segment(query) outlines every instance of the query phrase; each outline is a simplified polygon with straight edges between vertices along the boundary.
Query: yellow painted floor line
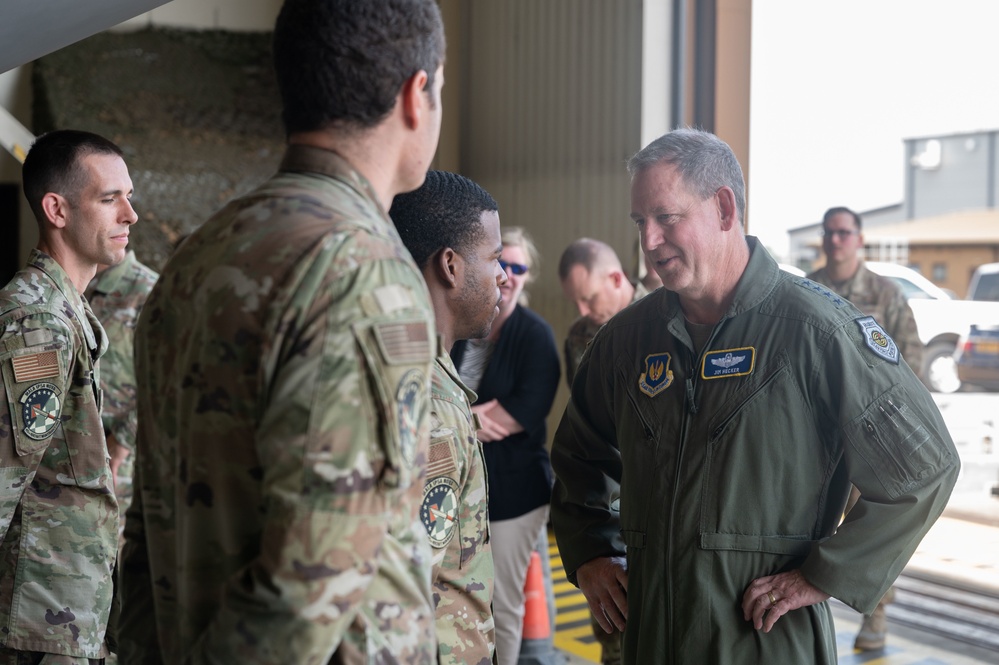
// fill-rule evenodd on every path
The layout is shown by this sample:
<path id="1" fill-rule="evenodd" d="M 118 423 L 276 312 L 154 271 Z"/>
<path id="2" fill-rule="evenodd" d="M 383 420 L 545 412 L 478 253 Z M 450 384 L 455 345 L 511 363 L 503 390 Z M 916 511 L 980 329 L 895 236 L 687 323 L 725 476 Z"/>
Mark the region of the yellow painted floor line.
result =
<path id="1" fill-rule="evenodd" d="M 556 609 L 582 607 L 588 606 L 584 596 L 580 592 L 578 596 L 574 594 L 556 598 L 555 603 Z"/>
<path id="2" fill-rule="evenodd" d="M 581 609 L 564 612 L 558 612 L 556 619 L 556 626 L 571 623 L 580 620 L 587 619 L 590 615 L 588 606 Z"/>

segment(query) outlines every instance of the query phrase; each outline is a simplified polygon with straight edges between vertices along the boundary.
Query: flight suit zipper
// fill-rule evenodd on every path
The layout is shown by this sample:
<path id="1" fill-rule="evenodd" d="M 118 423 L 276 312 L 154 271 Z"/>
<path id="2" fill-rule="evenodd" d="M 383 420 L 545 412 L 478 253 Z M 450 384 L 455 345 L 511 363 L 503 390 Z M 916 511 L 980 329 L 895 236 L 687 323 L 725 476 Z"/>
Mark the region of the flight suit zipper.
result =
<path id="1" fill-rule="evenodd" d="M 675 519 L 678 490 L 680 484 L 682 465 L 690 421 L 698 412 L 695 399 L 697 380 L 697 370 L 711 346 L 726 318 L 725 316 L 713 327 L 711 335 L 696 357 L 690 348 L 685 347 L 688 373 L 685 382 L 685 410 L 681 424 L 673 486 L 670 499 L 668 533 L 666 548 L 666 563 L 665 568 L 666 576 L 667 646 L 671 653 L 671 662 L 681 662 L 677 655 L 675 641 L 673 635 L 674 614 L 673 603 L 673 546 L 675 538 Z"/>

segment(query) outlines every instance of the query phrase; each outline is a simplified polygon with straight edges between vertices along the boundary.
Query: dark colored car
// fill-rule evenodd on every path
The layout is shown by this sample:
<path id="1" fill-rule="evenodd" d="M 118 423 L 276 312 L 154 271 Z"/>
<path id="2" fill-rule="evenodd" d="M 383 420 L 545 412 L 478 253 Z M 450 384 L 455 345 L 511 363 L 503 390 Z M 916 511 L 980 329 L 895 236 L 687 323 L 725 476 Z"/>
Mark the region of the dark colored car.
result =
<path id="1" fill-rule="evenodd" d="M 958 376 L 963 383 L 976 385 L 990 390 L 999 390 L 999 323 L 990 325 L 973 324 L 968 333 L 959 340 L 955 354 Z"/>

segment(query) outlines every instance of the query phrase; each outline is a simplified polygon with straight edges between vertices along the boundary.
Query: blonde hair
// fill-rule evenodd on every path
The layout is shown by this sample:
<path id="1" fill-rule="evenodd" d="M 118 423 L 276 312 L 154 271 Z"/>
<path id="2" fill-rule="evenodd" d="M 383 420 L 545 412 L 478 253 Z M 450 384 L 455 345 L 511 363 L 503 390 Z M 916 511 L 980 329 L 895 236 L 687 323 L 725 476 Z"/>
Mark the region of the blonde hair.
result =
<path id="1" fill-rule="evenodd" d="M 526 307 L 528 303 L 528 297 L 526 286 L 535 281 L 540 265 L 540 254 L 533 240 L 524 228 L 514 226 L 504 228 L 501 235 L 502 244 L 504 247 L 511 246 L 521 247 L 527 255 L 527 264 L 529 268 L 524 288 L 519 298 L 519 303 Z"/>

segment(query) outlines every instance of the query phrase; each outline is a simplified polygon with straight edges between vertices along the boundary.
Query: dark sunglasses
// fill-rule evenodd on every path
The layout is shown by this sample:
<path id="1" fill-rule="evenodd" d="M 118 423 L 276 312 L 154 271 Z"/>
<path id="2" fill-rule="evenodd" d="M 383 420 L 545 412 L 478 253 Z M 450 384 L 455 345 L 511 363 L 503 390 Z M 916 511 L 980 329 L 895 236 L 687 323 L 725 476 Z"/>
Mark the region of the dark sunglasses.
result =
<path id="1" fill-rule="evenodd" d="M 844 239 L 849 237 L 859 232 L 855 230 L 843 229 L 838 229 L 836 230 L 823 230 L 822 233 L 823 237 L 838 237 Z"/>
<path id="2" fill-rule="evenodd" d="M 514 275 L 522 275 L 528 272 L 529 266 L 524 264 L 510 263 L 499 259 L 499 264 L 504 271 L 509 270 Z"/>

